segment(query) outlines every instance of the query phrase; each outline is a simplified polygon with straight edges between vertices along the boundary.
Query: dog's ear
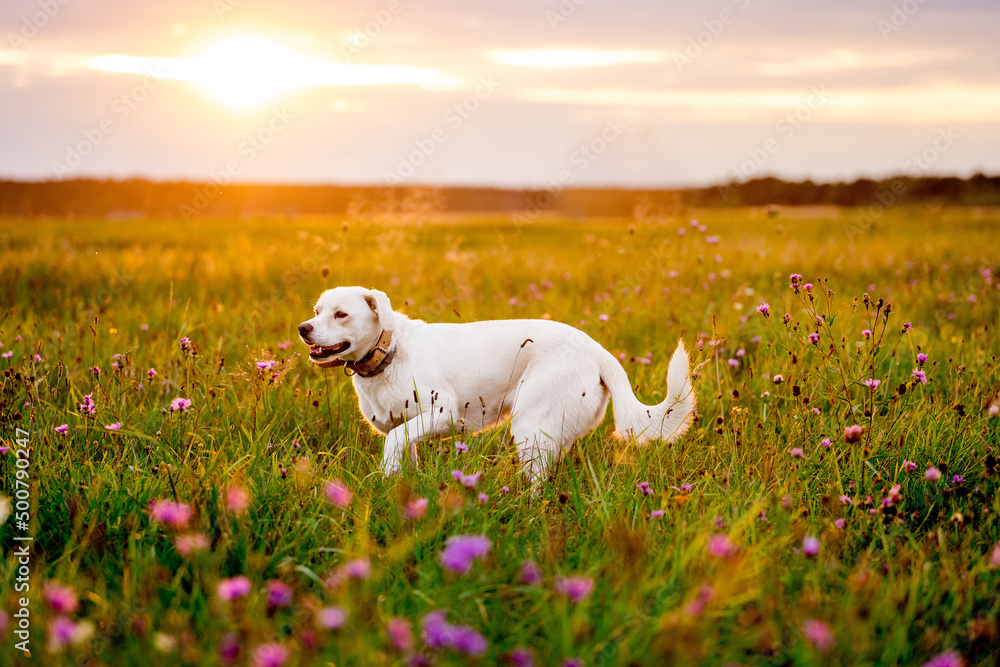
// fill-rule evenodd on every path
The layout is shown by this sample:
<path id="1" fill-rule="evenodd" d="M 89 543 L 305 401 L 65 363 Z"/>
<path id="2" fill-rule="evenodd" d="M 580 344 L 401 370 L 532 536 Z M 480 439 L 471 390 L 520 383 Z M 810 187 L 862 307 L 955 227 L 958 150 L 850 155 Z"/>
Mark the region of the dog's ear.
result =
<path id="1" fill-rule="evenodd" d="M 386 294 L 378 290 L 369 290 L 365 296 L 365 300 L 373 312 L 375 312 L 383 329 L 391 331 L 395 329 L 397 325 L 397 319 L 396 315 L 392 309 L 390 301 Z"/>

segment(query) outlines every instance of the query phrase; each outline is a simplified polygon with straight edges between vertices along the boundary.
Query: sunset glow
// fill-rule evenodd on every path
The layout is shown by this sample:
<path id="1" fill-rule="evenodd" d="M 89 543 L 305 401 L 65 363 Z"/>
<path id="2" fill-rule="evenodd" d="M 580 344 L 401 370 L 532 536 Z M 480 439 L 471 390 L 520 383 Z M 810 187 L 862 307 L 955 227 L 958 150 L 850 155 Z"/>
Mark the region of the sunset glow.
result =
<path id="1" fill-rule="evenodd" d="M 262 40 L 252 34 L 229 39 L 214 45 L 194 59 L 192 72 L 194 80 L 211 94 L 226 103 L 238 107 L 258 106 L 273 100 L 295 89 L 315 82 L 317 70 L 323 67 L 321 63 L 293 49 Z"/>
<path id="2" fill-rule="evenodd" d="M 574 150 L 612 121 L 625 128 L 615 146 L 578 176 L 577 185 L 651 186 L 713 183 L 727 174 L 778 130 L 783 142 L 759 172 L 787 178 L 829 180 L 892 175 L 944 130 L 960 138 L 928 168 L 930 173 L 967 175 L 1000 170 L 1000 92 L 994 34 L 1000 6 L 975 0 L 914 4 L 912 13 L 854 0 L 834 5 L 784 4 L 780 10 L 765 4 L 728 0 L 718 7 L 692 2 L 561 3 L 452 8 L 433 2 L 414 5 L 392 1 L 379 9 L 355 4 L 178 0 L 170 4 L 106 0 L 108 12 L 99 20 L 75 3 L 56 3 L 56 15 L 39 14 L 35 0 L 13 0 L 0 6 L 0 17 L 11 29 L 0 42 L 0 146 L 0 176 L 47 179 L 106 118 L 110 131 L 71 175 L 167 178 L 198 177 L 214 161 L 223 160 L 276 108 L 294 109 L 296 121 L 240 178 L 289 181 L 382 182 L 403 165 L 407 182 L 435 184 L 545 185 L 564 168 Z"/>

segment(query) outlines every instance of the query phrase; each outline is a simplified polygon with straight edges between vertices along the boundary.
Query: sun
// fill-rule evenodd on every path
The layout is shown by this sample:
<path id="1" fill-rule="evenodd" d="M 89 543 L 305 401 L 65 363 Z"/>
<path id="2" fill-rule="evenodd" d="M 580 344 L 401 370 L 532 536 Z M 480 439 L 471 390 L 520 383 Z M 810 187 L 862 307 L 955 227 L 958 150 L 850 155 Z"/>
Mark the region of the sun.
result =
<path id="1" fill-rule="evenodd" d="M 292 49 L 259 38 L 253 35 L 245 35 L 228 39 L 209 48 L 193 60 L 193 79 L 211 94 L 229 105 L 240 108 L 251 108 L 263 105 L 287 94 L 293 90 L 308 84 L 318 65 L 316 60 Z"/>

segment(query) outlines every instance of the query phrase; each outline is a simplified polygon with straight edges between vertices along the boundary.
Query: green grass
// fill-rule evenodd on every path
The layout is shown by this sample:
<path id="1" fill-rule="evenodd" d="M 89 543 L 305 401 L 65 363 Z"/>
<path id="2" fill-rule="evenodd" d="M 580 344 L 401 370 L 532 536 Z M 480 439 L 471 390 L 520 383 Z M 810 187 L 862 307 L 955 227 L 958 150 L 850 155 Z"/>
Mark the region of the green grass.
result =
<path id="1" fill-rule="evenodd" d="M 1000 422 L 987 411 L 999 401 L 1000 211 L 971 209 L 893 209 L 853 240 L 857 211 L 824 209 L 767 214 L 748 209 L 649 216 L 632 220 L 544 220 L 521 227 L 505 218 L 441 217 L 430 211 L 352 219 L 298 218 L 207 220 L 189 225 L 173 220 L 1 220 L 0 225 L 0 352 L 0 438 L 0 495 L 15 497 L 17 428 L 30 431 L 31 534 L 34 538 L 29 593 L 16 592 L 15 515 L 1 525 L 0 607 L 12 616 L 27 595 L 31 614 L 31 664 L 213 665 L 227 634 L 241 647 L 235 664 L 252 664 L 255 646 L 275 642 L 290 648 L 289 665 L 398 665 L 411 657 L 391 647 L 386 622 L 399 616 L 414 624 L 414 649 L 441 665 L 500 662 L 517 647 L 529 647 L 540 666 L 579 656 L 587 665 L 674 664 L 918 665 L 949 649 L 972 665 L 992 665 L 1000 656 L 1000 572 L 989 562 L 1000 537 L 1000 486 L 995 468 Z M 311 368 L 295 333 L 322 288 L 357 283 L 385 290 L 397 309 L 432 322 L 546 316 L 578 326 L 618 355 L 646 403 L 661 401 L 669 355 L 682 337 L 696 366 L 700 417 L 690 433 L 674 445 L 635 446 L 610 439 L 611 419 L 575 446 L 533 498 L 502 430 L 475 435 L 462 455 L 449 439 L 420 445 L 421 466 L 385 480 L 379 470 L 381 439 L 362 424 L 349 381 L 340 371 Z M 435 609 L 485 635 L 490 647 L 479 659 L 423 645 L 419 620 Z M 41 592 L 49 579 L 73 588 L 79 601 L 70 645 L 48 650 L 52 611 Z M 151 521 L 150 501 L 170 499 L 193 508 L 188 530 L 206 536 L 210 548 L 186 557 L 176 549 L 177 530 Z M 464 576 L 447 572 L 437 559 L 449 535 L 485 534 L 493 549 Z M 357 557 L 371 559 L 371 577 L 328 587 L 330 573 Z M 251 579 L 251 594 L 231 604 L 217 599 L 217 582 L 239 574 Z M 554 585 L 563 576 L 592 577 L 594 592 L 574 605 Z M 269 610 L 265 582 L 281 579 L 295 591 L 292 606 Z M 317 628 L 317 610 L 334 604 L 348 610 L 347 626 L 333 631 Z M 355 495 L 346 511 L 324 500 L 326 481 L 342 479 Z M 0 664 L 30 664 L 15 646 L 13 617 L 0 642 Z M 235 483 L 250 492 L 250 509 L 238 516 L 225 508 L 226 489 Z M 826 623 L 834 642 L 823 651 L 803 631 L 809 618 Z M 427 516 L 414 522 L 402 516 L 406 500 L 429 498 Z M 458 485 L 452 469 L 485 472 L 475 492 Z M 522 562 L 536 560 L 544 577 L 538 586 L 520 582 Z M 707 547 L 713 535 L 728 535 L 734 553 L 715 558 Z M 928 354 L 926 385 L 911 376 L 919 352 Z M 846 443 L 843 430 L 855 423 L 865 428 L 861 442 Z M 814 284 L 811 294 L 788 286 L 792 272 Z M 820 539 L 818 556 L 800 553 L 806 535 Z M 191 399 L 188 412 L 169 412 L 172 398 Z M 88 393 L 97 405 L 91 418 L 77 408 Z M 943 471 L 939 481 L 924 479 L 930 465 Z M 882 506 L 895 483 L 902 499 Z M 767 319 L 754 311 L 763 300 L 771 305 Z M 267 372 L 254 365 L 267 358 L 278 364 Z M 874 392 L 862 383 L 870 377 L 883 381 Z M 198 351 L 181 351 L 183 336 Z"/>

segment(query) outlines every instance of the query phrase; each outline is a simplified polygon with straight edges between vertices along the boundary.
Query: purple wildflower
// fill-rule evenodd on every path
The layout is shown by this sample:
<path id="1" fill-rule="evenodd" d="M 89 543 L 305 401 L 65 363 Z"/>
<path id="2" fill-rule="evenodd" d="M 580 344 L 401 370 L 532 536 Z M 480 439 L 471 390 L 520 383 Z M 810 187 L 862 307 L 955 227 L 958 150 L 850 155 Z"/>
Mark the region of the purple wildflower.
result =
<path id="1" fill-rule="evenodd" d="M 461 470 L 452 470 L 452 476 L 461 484 L 473 490 L 478 484 L 483 473 L 481 471 L 473 474 L 467 475 Z"/>
<path id="2" fill-rule="evenodd" d="M 508 656 L 509 663 L 514 667 L 535 667 L 534 656 L 531 650 L 525 647 L 515 647 Z"/>
<path id="3" fill-rule="evenodd" d="M 120 422 L 113 422 L 115 423 L 105 425 L 105 429 L 111 431 L 117 431 L 121 429 L 122 425 Z"/>
<path id="4" fill-rule="evenodd" d="M 804 458 L 804 453 L 803 449 L 797 447 L 789 450 L 790 455 L 794 458 Z"/>
<path id="5" fill-rule="evenodd" d="M 293 592 L 291 587 L 287 584 L 278 580 L 272 580 L 266 583 L 268 606 L 273 607 L 287 607 L 291 606 L 293 599 Z"/>
<path id="6" fill-rule="evenodd" d="M 650 514 L 650 518 L 658 518 L 663 517 L 666 513 L 664 509 L 656 509 L 658 510 L 653 510 Z"/>
<path id="7" fill-rule="evenodd" d="M 74 641 L 77 633 L 77 626 L 69 617 L 59 615 L 48 621 L 48 643 L 47 647 L 50 652 L 57 652 Z"/>
<path id="8" fill-rule="evenodd" d="M 925 479 L 929 481 L 936 481 L 940 479 L 941 475 L 940 470 L 933 466 L 930 466 L 925 472 Z"/>
<path id="9" fill-rule="evenodd" d="M 222 664 L 227 665 L 232 664 L 239 656 L 241 650 L 238 637 L 233 633 L 226 633 L 220 638 L 219 649 L 219 654 Z"/>
<path id="10" fill-rule="evenodd" d="M 69 428 L 67 424 L 63 424 L 54 428 L 55 432 L 62 434 L 64 434 L 68 432 Z"/>
<path id="11" fill-rule="evenodd" d="M 635 485 L 643 494 L 648 495 L 653 495 L 654 493 L 650 487 L 648 482 L 640 482 Z"/>
<path id="12" fill-rule="evenodd" d="M 523 562 L 520 573 L 520 578 L 521 582 L 527 585 L 538 585 L 542 580 L 543 576 L 540 568 L 536 562 L 530 559 Z"/>
<path id="13" fill-rule="evenodd" d="M 928 355 L 924 353 L 918 353 L 916 356 L 916 361 L 919 366 L 923 366 L 928 360 Z"/>
<path id="14" fill-rule="evenodd" d="M 438 610 L 429 613 L 421 619 L 422 636 L 425 644 L 430 648 L 449 648 L 470 655 L 479 655 L 485 652 L 488 646 L 486 638 L 468 626 L 456 626 L 446 622 L 446 611 Z"/>
<path id="15" fill-rule="evenodd" d="M 439 562 L 449 570 L 458 574 L 466 574 L 471 568 L 474 560 L 484 558 L 490 551 L 492 543 L 485 535 L 457 535 L 448 538 L 445 547 L 439 554 Z"/>
<path id="16" fill-rule="evenodd" d="M 872 392 L 881 384 L 881 380 L 873 378 L 868 378 L 870 379 L 864 381 L 865 386 L 869 388 Z"/>
<path id="17" fill-rule="evenodd" d="M 96 410 L 96 405 L 93 399 L 93 393 L 86 394 L 78 407 L 78 409 L 81 413 L 93 415 Z"/>
<path id="18" fill-rule="evenodd" d="M 928 380 L 925 372 L 919 368 L 915 368 L 910 375 L 922 384 L 927 384 Z"/>
<path id="19" fill-rule="evenodd" d="M 178 528 L 186 526 L 192 515 L 192 509 L 188 505 L 167 500 L 161 500 L 159 501 L 151 501 L 150 505 L 151 513 L 151 519 L 155 522 L 167 524 Z"/>
<path id="20" fill-rule="evenodd" d="M 769 311 L 770 305 L 766 302 L 762 302 L 756 309 L 756 311 L 765 317 L 769 317 Z"/>

